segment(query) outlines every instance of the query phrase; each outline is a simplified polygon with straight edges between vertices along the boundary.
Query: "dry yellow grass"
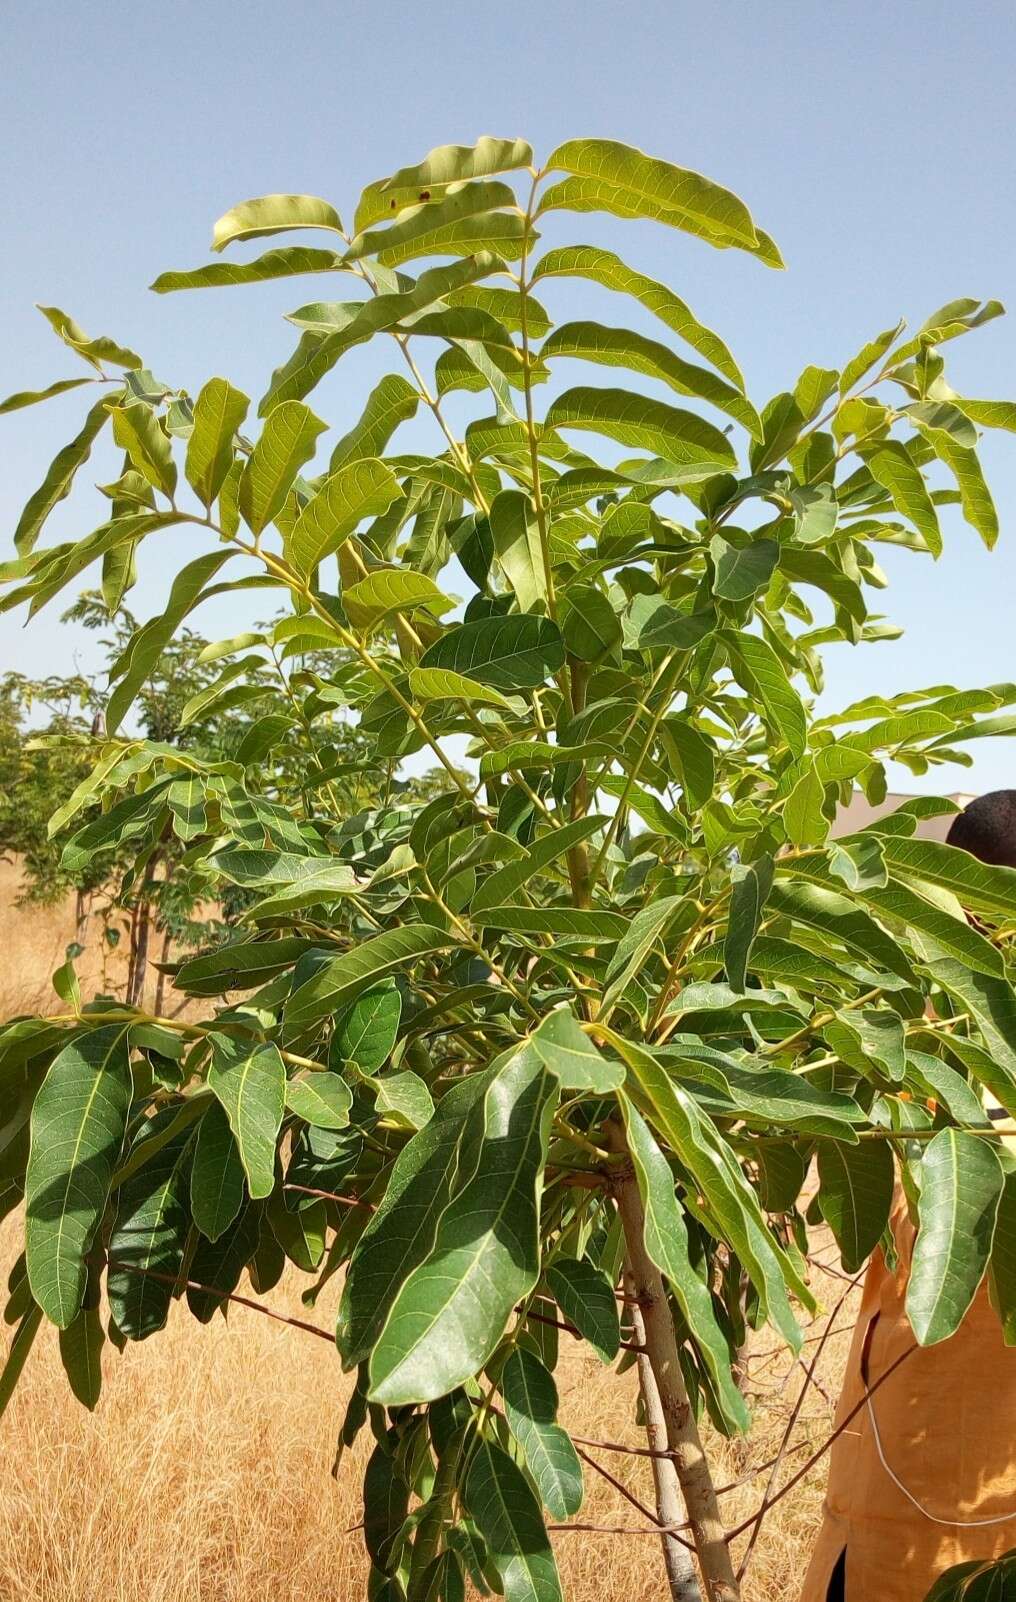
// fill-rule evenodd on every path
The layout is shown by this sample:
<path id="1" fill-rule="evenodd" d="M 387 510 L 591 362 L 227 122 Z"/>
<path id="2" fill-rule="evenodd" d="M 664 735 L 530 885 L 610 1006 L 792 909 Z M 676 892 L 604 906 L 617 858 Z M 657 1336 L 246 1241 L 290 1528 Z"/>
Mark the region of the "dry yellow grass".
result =
<path id="1" fill-rule="evenodd" d="M 91 1415 L 70 1396 L 59 1361 L 55 1331 L 44 1327 L 0 1428 L 6 1470 L 0 1504 L 0 1597 L 3 1602 L 354 1602 L 364 1595 L 365 1565 L 357 1525 L 365 1440 L 344 1464 L 338 1483 L 328 1474 L 349 1389 L 332 1346 L 236 1305 L 206 1328 L 175 1306 L 168 1331 L 119 1355 L 106 1346 L 102 1400 Z M 648 1602 L 665 1596 L 656 1538 L 573 1532 L 554 1536 L 569 1602 Z M 824 1474 L 820 1465 L 765 1521 L 745 1587 L 746 1602 L 795 1598 L 818 1520 Z M 803 1377 L 763 1334 L 755 1340 L 747 1385 L 756 1405 L 756 1427 L 746 1443 L 710 1442 L 721 1484 L 734 1481 L 776 1454 Z M 581 1437 L 640 1444 L 633 1421 L 634 1375 L 620 1382 L 567 1339 L 558 1375 L 564 1422 Z M 71 921 L 66 908 L 43 914 L 7 911 L 9 965 L 0 990 L 7 1014 L 47 1002 L 48 975 L 61 959 Z M 829 1340 L 790 1444 L 819 1444 L 828 1433 L 847 1336 Z M 613 1487 L 587 1466 L 584 1524 L 642 1526 L 647 1521 Z M 592 1449 L 592 1454 L 645 1503 L 653 1500 L 648 1461 Z M 723 1505 L 731 1526 L 747 1518 L 759 1504 L 768 1479 L 767 1470 L 725 1495 Z M 299 1313 L 302 1279 L 295 1274 L 267 1298 L 277 1310 Z M 19 1250 L 19 1220 L 11 1218 L 0 1232 L 0 1268 L 5 1274 Z M 335 1298 L 323 1298 L 312 1317 L 327 1330 L 334 1320 Z M 819 1277 L 815 1290 L 831 1307 L 843 1286 Z M 0 876 L 0 905 L 13 886 Z M 784 1477 L 807 1455 L 788 1457 Z"/>

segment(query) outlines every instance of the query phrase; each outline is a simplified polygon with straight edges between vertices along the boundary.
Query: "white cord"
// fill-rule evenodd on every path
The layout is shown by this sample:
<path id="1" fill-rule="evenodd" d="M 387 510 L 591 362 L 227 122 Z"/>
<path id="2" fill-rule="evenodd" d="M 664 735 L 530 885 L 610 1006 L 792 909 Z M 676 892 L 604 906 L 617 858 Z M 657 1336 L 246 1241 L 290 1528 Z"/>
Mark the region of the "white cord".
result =
<path id="1" fill-rule="evenodd" d="M 883 1469 L 898 1489 L 924 1518 L 937 1525 L 953 1528 L 971 1528 L 991 1526 L 1009 1522 L 1016 1518 L 1016 1509 L 1004 1514 L 988 1518 L 968 1520 L 939 1518 L 926 1509 L 903 1483 L 888 1463 L 884 1452 L 870 1393 L 867 1398 L 867 1408 L 877 1452 Z"/>

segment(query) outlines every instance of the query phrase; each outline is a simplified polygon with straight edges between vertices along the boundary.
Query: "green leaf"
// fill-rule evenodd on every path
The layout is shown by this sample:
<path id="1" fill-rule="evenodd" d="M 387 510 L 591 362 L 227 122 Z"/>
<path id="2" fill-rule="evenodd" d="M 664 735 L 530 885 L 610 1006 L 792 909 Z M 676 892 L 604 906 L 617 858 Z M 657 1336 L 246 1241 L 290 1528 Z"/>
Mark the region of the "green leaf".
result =
<path id="1" fill-rule="evenodd" d="M 218 262 L 188 271 L 168 271 L 159 275 L 150 287 L 156 294 L 184 290 L 258 283 L 301 274 L 343 270 L 342 258 L 337 252 L 300 246 L 275 248 L 248 263 Z"/>
<path id="2" fill-rule="evenodd" d="M 532 842 L 527 857 L 519 861 L 512 861 L 497 870 L 479 887 L 472 900 L 471 911 L 477 914 L 510 901 L 529 880 L 556 861 L 564 854 L 602 828 L 606 820 L 599 816 L 590 816 L 561 826 Z"/>
<path id="3" fill-rule="evenodd" d="M 101 1354 L 105 1339 L 100 1310 L 97 1306 L 82 1309 L 72 1324 L 59 1332 L 59 1344 L 61 1360 L 73 1394 L 89 1411 L 94 1411 L 100 1396 L 102 1380 Z"/>
<path id="4" fill-rule="evenodd" d="M 992 549 L 997 541 L 999 530 L 998 515 L 975 450 L 958 442 L 948 431 L 937 428 L 926 428 L 921 431 L 931 443 L 937 455 L 951 470 L 956 480 L 964 518 L 978 533 L 987 549 Z"/>
<path id="5" fill-rule="evenodd" d="M 607 1061 L 579 1025 L 567 1003 L 562 1003 L 548 1014 L 529 1037 L 531 1045 L 544 1065 L 557 1077 L 562 1089 L 588 1091 L 598 1094 L 609 1094 L 623 1083 L 624 1071 L 620 1064 Z"/>
<path id="6" fill-rule="evenodd" d="M 571 1517 L 580 1509 L 583 1497 L 581 1465 L 569 1436 L 556 1422 L 558 1402 L 557 1390 L 552 1375 L 534 1354 L 517 1346 L 510 1354 L 501 1372 L 499 1382 L 509 1428 L 522 1450 L 527 1467 L 539 1491 L 544 1504 L 556 1520 Z"/>
<path id="7" fill-rule="evenodd" d="M 171 455 L 171 441 L 153 410 L 147 405 L 139 401 L 128 405 L 110 407 L 114 442 L 126 452 L 137 471 L 155 488 L 172 498 L 175 492 L 177 480 L 177 471 Z"/>
<path id="8" fill-rule="evenodd" d="M 476 702 L 511 709 L 511 703 L 497 690 L 448 669 L 429 667 L 412 668 L 408 677 L 409 687 L 415 700 L 422 702 L 450 699 L 470 703 Z"/>
<path id="9" fill-rule="evenodd" d="M 894 1188 L 894 1164 L 890 1142 L 883 1140 L 860 1141 L 855 1146 L 834 1140 L 818 1142 L 819 1206 L 840 1248 L 844 1270 L 850 1275 L 858 1272 L 878 1243 L 888 1223 Z"/>
<path id="10" fill-rule="evenodd" d="M 416 257 L 446 254 L 470 254 L 478 248 L 492 246 L 506 261 L 520 254 L 526 227 L 514 192 L 506 183 L 479 180 L 458 185 L 435 197 L 401 210 L 396 221 L 385 227 L 373 227 L 357 234 L 345 255 L 346 262 L 355 262 L 374 255 L 384 266 L 393 267 Z"/>
<path id="11" fill-rule="evenodd" d="M 428 576 L 404 569 L 384 569 L 379 569 L 343 591 L 343 606 L 352 625 L 357 628 L 371 628 L 393 612 L 410 612 L 418 608 L 438 617 L 455 604 Z"/>
<path id="12" fill-rule="evenodd" d="M 483 135 L 474 146 L 450 145 L 436 147 L 419 163 L 401 169 L 389 178 L 375 181 L 363 193 L 355 215 L 354 226 L 358 233 L 383 217 L 393 215 L 425 199 L 420 190 L 443 190 L 450 185 L 530 166 L 533 161 L 532 148 L 525 140 L 516 139 L 507 140 Z"/>
<path id="13" fill-rule="evenodd" d="M 104 1212 L 112 1177 L 122 1146 L 132 1086 L 125 1025 L 111 1025 L 93 1030 L 67 1045 L 53 1060 L 35 1100 L 31 1118 L 31 1145 L 25 1181 L 26 1213 L 25 1237 L 28 1277 L 36 1302 L 57 1327 L 68 1328 L 80 1310 L 87 1280 L 86 1256 Z"/>
<path id="14" fill-rule="evenodd" d="M 14 535 L 14 544 L 19 554 L 25 556 L 31 552 L 50 513 L 70 493 L 77 470 L 88 460 L 92 445 L 111 416 L 105 398 L 90 409 L 78 434 L 55 457 L 38 489 L 29 497 L 18 521 Z"/>
<path id="15" fill-rule="evenodd" d="M 190 1130 L 186 1128 L 152 1155 L 120 1188 L 116 1220 L 109 1238 L 107 1288 L 111 1315 L 119 1331 L 130 1340 L 142 1340 L 165 1327 L 175 1285 L 181 1272 L 188 1231 L 188 1174 L 191 1158 Z"/>
<path id="16" fill-rule="evenodd" d="M 724 965 L 729 982 L 735 991 L 744 991 L 751 952 L 758 930 L 762 912 L 772 886 L 774 869 L 772 858 L 764 857 L 749 865 L 735 865 L 731 870 L 731 896 L 723 951 Z"/>
<path id="17" fill-rule="evenodd" d="M 400 992 L 394 980 L 387 980 L 363 993 L 336 1021 L 332 1045 L 332 1060 L 340 1062 L 351 1061 L 365 1076 L 377 1072 L 389 1058 L 397 1037 L 402 1005 Z"/>
<path id="18" fill-rule="evenodd" d="M 312 1126 L 325 1129 L 340 1129 L 348 1126 L 350 1109 L 352 1105 L 352 1091 L 346 1082 L 337 1074 L 330 1072 L 313 1072 L 287 1080 L 285 1088 L 285 1106 Z"/>
<path id="19" fill-rule="evenodd" d="M 891 347 L 904 328 L 903 321 L 893 327 L 885 330 L 864 346 L 844 367 L 840 377 L 839 390 L 840 396 L 846 396 Z"/>
<path id="20" fill-rule="evenodd" d="M 218 253 L 231 243 L 303 228 L 320 228 L 342 233 L 342 225 L 338 214 L 328 202 L 313 196 L 289 194 L 272 194 L 242 202 L 219 218 L 214 227 L 211 249 Z"/>
<path id="21" fill-rule="evenodd" d="M 940 555 L 942 548 L 942 539 L 935 507 L 920 471 L 903 445 L 899 441 L 885 440 L 877 449 L 864 455 L 866 464 L 876 481 L 889 491 L 895 509 L 916 527 L 933 555 Z"/>
<path id="22" fill-rule="evenodd" d="M 803 771 L 788 795 L 784 808 L 784 822 L 788 839 L 792 845 L 800 847 L 819 845 L 825 840 L 830 828 L 830 820 L 825 813 L 825 788 L 813 762 L 804 763 Z"/>
<path id="23" fill-rule="evenodd" d="M 246 1199 L 246 1180 L 239 1150 L 225 1109 L 217 1099 L 210 1105 L 199 1122 L 190 1174 L 190 1203 L 194 1224 L 211 1241 L 217 1241 L 236 1219 Z"/>
<path id="24" fill-rule="evenodd" d="M 224 1298 L 235 1290 L 243 1271 L 257 1250 L 261 1227 L 261 1211 L 256 1207 L 248 1204 L 219 1239 L 214 1242 L 200 1236 L 190 1265 L 187 1301 L 192 1314 L 202 1323 L 208 1323 L 217 1311 L 225 1306 Z M 206 1288 L 194 1289 L 196 1283 Z"/>
<path id="25" fill-rule="evenodd" d="M 547 1282 L 566 1319 L 573 1324 L 590 1344 L 604 1363 L 612 1363 L 620 1348 L 620 1328 L 618 1310 L 612 1286 L 606 1274 L 586 1259 L 557 1257 L 546 1271 Z"/>
<path id="26" fill-rule="evenodd" d="M 559 1576 L 537 1499 L 521 1470 L 501 1447 L 481 1439 L 473 1453 L 464 1490 L 465 1503 L 485 1542 L 501 1582 L 506 1602 L 563 1602 Z"/>
<path id="27" fill-rule="evenodd" d="M 363 414 L 354 427 L 338 441 L 332 452 L 329 471 L 333 474 L 340 467 L 354 460 L 379 457 L 400 424 L 414 417 L 420 402 L 420 390 L 398 374 L 383 377 L 369 395 Z"/>
<path id="28" fill-rule="evenodd" d="M 430 1092 L 424 1080 L 412 1070 L 405 1070 L 398 1073 L 385 1075 L 376 1081 L 377 1087 L 376 1107 L 379 1114 L 395 1115 L 399 1122 L 415 1130 L 424 1127 L 433 1115 L 434 1105 Z"/>
<path id="29" fill-rule="evenodd" d="M 618 944 L 607 969 L 603 1002 L 604 1009 L 608 1008 L 622 996 L 629 983 L 641 969 L 651 951 L 661 940 L 665 930 L 681 909 L 683 901 L 678 897 L 665 897 L 648 903 L 634 916 L 624 937 Z"/>
<path id="30" fill-rule="evenodd" d="M 663 344 L 628 329 L 607 327 L 594 322 L 573 322 L 559 326 L 545 341 L 540 352 L 541 360 L 546 361 L 557 357 L 578 359 L 637 372 L 666 384 L 678 393 L 704 399 L 739 422 L 752 437 L 761 438 L 762 426 L 757 413 L 739 387 L 728 384 L 710 371 L 685 361 Z"/>
<path id="31" fill-rule="evenodd" d="M 714 333 L 698 321 L 685 303 L 666 286 L 629 267 L 613 253 L 593 246 L 578 245 L 548 252 L 535 267 L 532 281 L 553 276 L 583 277 L 614 291 L 630 295 L 656 316 L 722 373 L 743 393 L 744 379 L 737 364 L 724 342 Z"/>
<path id="32" fill-rule="evenodd" d="M 767 586 L 779 562 L 781 549 L 777 542 L 765 539 L 752 539 L 748 545 L 736 546 L 718 533 L 710 542 L 710 552 L 715 572 L 713 593 L 723 599 L 738 601 L 750 599 Z"/>
<path id="33" fill-rule="evenodd" d="M 392 928 L 327 961 L 307 979 L 295 986 L 285 1008 L 285 1039 L 291 1039 L 329 1015 L 340 1011 L 383 977 L 425 955 L 454 946 L 458 943 L 456 936 L 429 925 L 416 924 Z"/>
<path id="34" fill-rule="evenodd" d="M 689 479 L 708 476 L 735 466 L 735 452 L 724 434 L 697 414 L 623 390 L 579 387 L 567 390 L 552 402 L 543 425 L 550 430 L 570 429 L 595 431 L 627 446 L 647 450 L 680 468 L 689 468 Z"/>
<path id="35" fill-rule="evenodd" d="M 746 1430 L 750 1422 L 748 1408 L 731 1375 L 731 1351 L 717 1321 L 709 1289 L 691 1265 L 686 1220 L 676 1196 L 674 1179 L 665 1157 L 645 1121 L 625 1095 L 620 1100 L 630 1150 L 645 1210 L 644 1240 L 647 1253 L 667 1279 L 712 1378 L 724 1414 L 736 1429 Z"/>
<path id="36" fill-rule="evenodd" d="M 746 693 L 760 704 L 759 709 L 775 738 L 783 737 L 794 756 L 799 757 L 804 753 L 807 737 L 807 720 L 803 703 L 790 681 L 789 676 L 772 647 L 762 637 L 724 632 L 722 638 L 728 649 L 733 674 Z"/>
<path id="37" fill-rule="evenodd" d="M 342 321 L 333 334 L 312 328 L 303 335 L 295 353 L 273 376 L 269 391 L 260 404 L 259 411 L 263 416 L 284 400 L 299 399 L 309 393 L 346 351 L 370 338 L 373 334 L 412 320 L 417 313 L 441 300 L 446 293 L 472 283 L 503 267 L 501 258 L 478 248 L 463 261 L 441 266 L 422 273 L 409 290 L 379 294 L 374 299 L 342 308 Z"/>
<path id="38" fill-rule="evenodd" d="M 880 915 L 901 920 L 906 924 L 919 955 L 930 962 L 954 958 L 976 972 L 999 978 L 1004 977 L 1004 966 L 1000 952 L 978 929 L 961 917 L 952 915 L 901 883 L 894 881 L 884 888 L 865 884 L 857 887 L 859 895 Z"/>
<path id="39" fill-rule="evenodd" d="M 298 472 L 315 454 L 317 437 L 327 428 L 308 408 L 296 401 L 283 401 L 272 410 L 244 467 L 239 483 L 239 505 L 242 516 L 254 533 L 261 533 L 280 511 Z"/>
<path id="40" fill-rule="evenodd" d="M 896 1012 L 886 1009 L 870 1009 L 850 1010 L 843 1009 L 837 1013 L 835 1019 L 825 1026 L 825 1036 L 830 1046 L 849 1066 L 867 1076 L 872 1065 L 894 1083 L 901 1083 L 905 1076 L 906 1064 L 903 1020 Z"/>
<path id="41" fill-rule="evenodd" d="M 1008 1170 L 1005 1174 L 992 1243 L 989 1267 L 989 1290 L 991 1302 L 1000 1319 L 1004 1341 L 1007 1346 L 1016 1345 L 1016 1170 Z"/>
<path id="42" fill-rule="evenodd" d="M 104 361 L 129 369 L 141 369 L 142 361 L 138 355 L 106 336 L 89 337 L 73 319 L 59 308 L 37 304 L 37 307 L 62 342 L 101 372 Z"/>
<path id="43" fill-rule="evenodd" d="M 976 400 L 956 397 L 956 403 L 961 411 L 974 422 L 984 427 L 997 428 L 1016 433 L 1016 403 L 1007 401 L 991 400 Z"/>
<path id="44" fill-rule="evenodd" d="M 558 599 L 566 648 L 570 655 L 586 662 L 596 663 L 613 654 L 623 641 L 621 623 L 609 599 L 596 585 L 588 583 L 575 583 Z"/>
<path id="45" fill-rule="evenodd" d="M 769 902 L 775 909 L 824 934 L 830 935 L 860 955 L 863 960 L 878 964 L 913 984 L 915 976 L 905 954 L 891 937 L 867 914 L 847 897 L 818 885 L 778 877 L 770 893 Z"/>
<path id="46" fill-rule="evenodd" d="M 390 468 L 374 458 L 346 462 L 332 473 L 303 509 L 284 541 L 287 557 L 302 575 L 310 576 L 317 565 L 338 548 L 364 518 L 382 515 L 403 494 Z M 282 408 L 278 407 L 271 415 L 273 419 Z"/>
<path id="47" fill-rule="evenodd" d="M 110 673 L 111 681 L 116 681 L 106 706 L 106 723 L 109 734 L 115 733 L 138 693 L 182 621 L 201 599 L 206 585 L 233 553 L 228 550 L 213 550 L 189 563 L 179 571 L 174 581 L 165 611 L 136 631 Z"/>
<path id="48" fill-rule="evenodd" d="M 188 441 L 185 468 L 187 480 L 207 509 L 211 507 L 233 462 L 236 433 L 246 417 L 250 399 L 223 379 L 214 377 L 203 386 L 195 401 L 193 429 Z"/>
<path id="49" fill-rule="evenodd" d="M 493 538 L 495 554 L 516 596 L 520 612 L 547 611 L 548 580 L 535 513 L 529 497 L 517 489 L 502 490 L 495 498 L 490 508 L 489 523 Z"/>
<path id="50" fill-rule="evenodd" d="M 274 1188 L 276 1146 L 285 1108 L 286 1077 L 284 1064 L 276 1046 L 245 1044 L 221 1035 L 214 1035 L 211 1066 L 208 1075 L 208 1083 L 225 1110 L 248 1182 L 250 1196 L 255 1199 L 269 1196 Z"/>
<path id="51" fill-rule="evenodd" d="M 768 1316 L 793 1349 L 798 1351 L 802 1337 L 787 1296 L 788 1286 L 807 1306 L 809 1294 L 792 1260 L 780 1249 L 768 1231 L 756 1195 L 710 1119 L 652 1055 L 634 1043 L 612 1034 L 612 1042 L 630 1068 L 628 1092 L 647 1112 L 705 1198 L 710 1223 L 732 1246 L 757 1290 L 763 1316 Z"/>
<path id="52" fill-rule="evenodd" d="M 567 195 L 568 210 L 603 210 L 617 216 L 650 218 L 691 233 L 721 247 L 735 246 L 753 251 L 759 246 L 759 236 L 747 208 L 733 193 L 694 172 L 651 157 L 641 151 L 609 139 L 570 140 L 556 148 L 544 164 L 544 171 L 562 170 L 583 181 L 580 186 L 570 188 Z M 537 215 L 562 203 L 554 188 L 545 193 Z"/>
<path id="53" fill-rule="evenodd" d="M 984 1139 L 949 1128 L 940 1131 L 928 1145 L 921 1166 L 921 1189 L 918 1201 L 918 1227 L 906 1297 L 906 1314 L 919 1343 L 924 1347 L 950 1337 L 957 1329 L 970 1306 L 987 1267 L 1004 1177 L 997 1155 Z"/>
<path id="54" fill-rule="evenodd" d="M 470 1153 L 459 1156 L 466 1182 L 446 1206 L 430 1254 L 402 1285 L 370 1358 L 371 1398 L 389 1406 L 441 1397 L 483 1367 L 497 1345 L 515 1303 L 529 1292 L 539 1275 L 539 1195 L 557 1083 L 530 1048 L 522 1047 L 492 1076 L 482 1103 L 483 1120 L 474 1120 L 463 1133 Z"/>
<path id="55" fill-rule="evenodd" d="M 58 381 L 39 391 L 26 391 L 13 393 L 0 403 L 0 415 L 8 413 L 31 406 L 93 381 L 86 377 Z"/>
<path id="56" fill-rule="evenodd" d="M 452 628 L 424 652 L 419 667 L 448 669 L 507 693 L 540 687 L 565 664 L 564 644 L 559 628 L 548 619 L 526 614 L 478 619 Z"/>
<path id="57" fill-rule="evenodd" d="M 882 839 L 885 856 L 892 869 L 953 892 L 964 906 L 975 912 L 1005 919 L 1011 918 L 1016 907 L 1016 869 L 981 862 L 967 852 L 939 841 L 898 836 L 887 833 Z"/>
<path id="58" fill-rule="evenodd" d="M 489 1075 L 472 1075 L 455 1083 L 439 1102 L 433 1117 L 403 1148 L 394 1162 L 384 1193 L 358 1241 L 349 1264 L 338 1315 L 336 1340 L 346 1370 L 365 1361 L 374 1349 L 397 1293 L 413 1272 L 427 1259 L 459 1172 L 458 1144 L 467 1118 L 483 1094 Z"/>

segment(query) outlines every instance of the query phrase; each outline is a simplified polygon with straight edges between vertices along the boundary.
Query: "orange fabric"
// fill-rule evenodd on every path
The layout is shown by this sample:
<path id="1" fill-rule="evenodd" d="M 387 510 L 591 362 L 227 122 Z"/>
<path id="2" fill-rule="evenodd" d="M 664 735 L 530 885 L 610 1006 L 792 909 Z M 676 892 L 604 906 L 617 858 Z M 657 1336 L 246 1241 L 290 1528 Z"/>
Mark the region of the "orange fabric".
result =
<path id="1" fill-rule="evenodd" d="M 877 1391 L 871 1400 L 886 1460 L 922 1507 L 940 1519 L 973 1520 L 1009 1514 L 1005 1522 L 978 1528 L 934 1523 L 908 1501 L 881 1464 L 866 1407 L 861 1410 L 833 1446 L 823 1521 L 800 1602 L 823 1602 L 840 1552 L 846 1551 L 846 1602 L 923 1602 L 934 1580 L 949 1566 L 972 1559 L 994 1557 L 1016 1546 L 1016 1349 L 1004 1346 L 1000 1325 L 983 1283 L 967 1316 L 953 1339 L 912 1353 Z M 880 1249 L 869 1264 L 858 1323 L 854 1332 L 837 1419 L 847 1416 L 869 1387 L 914 1340 L 903 1306 L 915 1233 L 901 1197 L 892 1217 L 899 1258 L 898 1271 L 891 1274 Z"/>

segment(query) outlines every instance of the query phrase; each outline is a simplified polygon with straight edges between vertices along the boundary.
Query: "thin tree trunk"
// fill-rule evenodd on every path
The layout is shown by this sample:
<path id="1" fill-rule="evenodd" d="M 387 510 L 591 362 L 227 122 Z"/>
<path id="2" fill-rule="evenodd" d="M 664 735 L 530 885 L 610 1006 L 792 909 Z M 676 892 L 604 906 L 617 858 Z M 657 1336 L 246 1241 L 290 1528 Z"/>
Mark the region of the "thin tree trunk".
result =
<path id="1" fill-rule="evenodd" d="M 163 1016 L 166 976 L 160 965 L 156 986 L 154 1009 L 157 1016 Z M 172 938 L 170 929 L 168 927 L 164 932 L 160 960 L 161 965 L 165 965 L 168 961 Z"/>
<path id="2" fill-rule="evenodd" d="M 84 947 L 87 932 L 88 914 L 88 907 L 85 892 L 79 888 L 76 893 L 75 934 L 75 942 Z"/>
<path id="3" fill-rule="evenodd" d="M 686 1547 L 671 1534 L 664 1533 L 661 1538 L 672 1602 L 701 1602 L 701 1594 L 693 1558 Z M 651 1459 L 657 1512 L 662 1523 L 674 1527 L 686 1523 L 688 1518 L 673 1458 L 656 1455 Z M 655 1454 L 668 1451 L 666 1423 L 659 1391 L 647 1352 L 638 1353 L 637 1363 L 648 1444 Z M 645 1327 L 640 1306 L 633 1299 L 631 1317 L 637 1343 L 644 1347 L 646 1343 Z M 635 1297 L 634 1283 L 629 1276 L 626 1285 L 631 1296 Z"/>
<path id="4" fill-rule="evenodd" d="M 630 1157 L 625 1171 L 615 1180 L 615 1192 L 625 1238 L 626 1273 L 642 1314 L 647 1358 L 657 1386 L 664 1419 L 668 1446 L 672 1453 L 687 1511 L 708 1602 L 741 1602 L 710 1467 L 706 1458 L 680 1366 L 678 1346 L 661 1273 L 649 1257 L 644 1244 L 644 1208 Z M 613 1123 L 609 1125 L 612 1148 L 628 1155 L 624 1131 Z"/>
<path id="5" fill-rule="evenodd" d="M 143 1006 L 147 970 L 149 939 L 151 923 L 151 904 L 147 899 L 141 902 L 139 909 L 133 955 L 131 993 L 127 1004 L 139 1007 Z"/>
<path id="6" fill-rule="evenodd" d="M 129 930 L 129 941 L 128 970 L 125 991 L 125 1001 L 127 1005 L 133 1005 L 136 977 L 136 965 L 140 908 L 136 902 L 131 911 Z"/>

